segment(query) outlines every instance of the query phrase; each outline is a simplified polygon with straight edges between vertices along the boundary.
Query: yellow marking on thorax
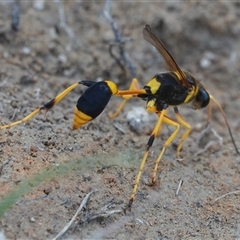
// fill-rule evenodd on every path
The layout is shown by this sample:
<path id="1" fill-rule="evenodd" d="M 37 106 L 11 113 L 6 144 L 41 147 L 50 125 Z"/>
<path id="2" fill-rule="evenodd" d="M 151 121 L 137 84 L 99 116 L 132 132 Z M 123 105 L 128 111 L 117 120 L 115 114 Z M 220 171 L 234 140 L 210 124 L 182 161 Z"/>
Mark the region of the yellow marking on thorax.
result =
<path id="1" fill-rule="evenodd" d="M 184 99 L 184 103 L 188 103 L 192 101 L 195 97 L 197 94 L 199 90 L 199 88 L 197 84 L 196 87 L 194 86 L 193 85 L 185 100 Z"/>
<path id="2" fill-rule="evenodd" d="M 153 94 L 157 94 L 155 93 L 159 90 L 161 83 L 160 82 L 155 79 L 157 78 L 152 78 L 147 84 L 146 86 L 150 87 L 151 93 Z"/>

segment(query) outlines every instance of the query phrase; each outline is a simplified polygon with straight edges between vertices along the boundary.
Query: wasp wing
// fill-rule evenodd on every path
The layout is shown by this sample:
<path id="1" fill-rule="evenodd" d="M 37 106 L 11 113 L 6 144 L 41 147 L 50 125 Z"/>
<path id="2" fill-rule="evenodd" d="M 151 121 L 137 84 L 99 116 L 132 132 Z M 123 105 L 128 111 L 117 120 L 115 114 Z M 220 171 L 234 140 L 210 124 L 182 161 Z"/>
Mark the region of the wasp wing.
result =
<path id="1" fill-rule="evenodd" d="M 179 79 L 180 84 L 181 84 L 188 88 L 190 85 L 185 75 L 175 61 L 171 55 L 160 40 L 155 33 L 148 24 L 143 29 L 143 36 L 145 40 L 154 46 L 163 57 L 165 60 L 167 64 L 170 69 L 170 71 L 174 71 L 177 75 Z"/>

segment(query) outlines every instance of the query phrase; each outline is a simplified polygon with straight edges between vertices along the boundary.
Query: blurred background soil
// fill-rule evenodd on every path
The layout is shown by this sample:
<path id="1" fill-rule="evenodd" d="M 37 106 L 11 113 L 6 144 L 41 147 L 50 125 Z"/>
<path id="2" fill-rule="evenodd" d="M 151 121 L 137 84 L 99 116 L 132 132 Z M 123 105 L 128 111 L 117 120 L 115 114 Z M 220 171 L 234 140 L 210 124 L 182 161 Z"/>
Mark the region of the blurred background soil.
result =
<path id="1" fill-rule="evenodd" d="M 122 99 L 113 98 L 100 117 L 76 131 L 72 131 L 73 110 L 77 100 L 84 90 L 84 86 L 79 86 L 50 111 L 45 116 L 41 113 L 26 123 L 0 132 L 0 225 L 2 233 L 8 239 L 53 239 L 72 217 L 86 195 L 93 190 L 99 190 L 92 194 L 87 204 L 62 239 L 240 239 L 240 186 L 239 167 L 240 159 L 236 154 L 222 116 L 218 109 L 214 104 L 210 128 L 204 133 L 208 110 L 194 111 L 188 106 L 181 107 L 180 111 L 183 116 L 192 126 L 192 133 L 185 143 L 182 153 L 183 161 L 176 161 L 176 148 L 179 138 L 168 148 L 162 160 L 158 174 L 158 184 L 154 187 L 149 185 L 153 166 L 165 140 L 174 129 L 164 126 L 160 135 L 155 141 L 141 179 L 138 194 L 130 212 L 109 214 L 111 210 L 122 210 L 128 202 L 148 137 L 156 122 L 156 115 L 146 115 L 144 110 L 140 116 L 134 113 L 145 108 L 145 102 L 137 99 L 132 99 L 116 119 L 109 119 L 107 113 L 115 110 Z M 189 71 L 206 86 L 209 91 L 221 104 L 226 113 L 237 144 L 239 147 L 240 111 L 239 97 L 240 81 L 239 77 L 240 65 L 240 4 L 228 1 L 224 2 L 191 1 L 181 2 L 146 2 L 136 1 L 128 2 L 112 1 L 108 13 L 122 35 L 117 40 L 109 21 L 104 14 L 105 1 L 57 1 L 21 1 L 20 6 L 20 25 L 17 17 L 18 3 L 0 2 L 0 121 L 2 125 L 21 119 L 32 111 L 50 100 L 73 83 L 86 79 L 97 81 L 110 79 L 117 83 L 120 89 L 127 89 L 134 74 L 143 87 L 155 74 L 167 70 L 163 59 L 153 47 L 142 38 L 142 30 L 145 24 L 151 25 L 181 67 Z M 119 54 L 119 39 L 123 42 L 124 54 Z M 219 199 L 218 197 L 230 192 L 235 192 Z M 183 182 L 177 195 L 176 193 L 180 182 Z M 14 9 L 14 23 L 11 15 Z"/>

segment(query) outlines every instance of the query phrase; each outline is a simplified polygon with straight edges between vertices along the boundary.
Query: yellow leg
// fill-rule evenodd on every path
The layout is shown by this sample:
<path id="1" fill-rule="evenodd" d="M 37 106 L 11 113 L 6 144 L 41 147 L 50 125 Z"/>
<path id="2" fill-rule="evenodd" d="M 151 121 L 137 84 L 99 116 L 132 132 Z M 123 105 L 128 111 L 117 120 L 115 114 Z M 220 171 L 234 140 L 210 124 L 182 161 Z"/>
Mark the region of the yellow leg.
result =
<path id="1" fill-rule="evenodd" d="M 161 125 L 157 134 L 156 133 L 156 137 L 159 137 L 161 133 L 163 125 Z M 166 109 L 165 112 L 165 117 L 167 115 L 168 109 Z"/>
<path id="2" fill-rule="evenodd" d="M 5 125 L 0 127 L 0 129 L 10 128 L 16 125 L 22 124 L 24 123 L 37 114 L 41 111 L 41 108 L 39 108 L 35 110 L 27 116 L 21 120 Z"/>
<path id="3" fill-rule="evenodd" d="M 18 121 L 2 126 L 0 126 L 0 129 L 10 128 L 16 125 L 21 124 L 26 122 L 37 114 L 42 110 L 46 110 L 46 113 L 49 110 L 66 96 L 66 95 L 80 84 L 80 82 L 72 85 L 66 89 L 65 90 L 43 106 L 39 108 L 38 108 L 28 115 L 22 119 Z"/>
<path id="4" fill-rule="evenodd" d="M 183 119 L 179 112 L 177 107 L 174 107 L 174 110 L 176 117 L 177 120 L 180 125 L 185 127 L 186 129 L 186 130 L 182 136 L 179 144 L 177 148 L 177 158 L 180 159 L 181 159 L 180 154 L 180 152 L 182 148 L 184 142 L 189 135 L 191 131 L 191 125 Z"/>
<path id="5" fill-rule="evenodd" d="M 175 131 L 174 131 L 166 141 L 155 163 L 155 168 L 154 166 L 153 172 L 152 183 L 155 184 L 156 182 L 156 178 L 158 167 L 159 164 L 161 160 L 166 149 L 169 145 L 175 138 L 178 133 L 180 128 L 180 124 L 171 119 L 166 116 L 163 116 L 163 122 L 169 125 L 172 125 L 176 127 Z"/>
<path id="6" fill-rule="evenodd" d="M 80 82 L 73 84 L 66 89 L 62 92 L 59 94 L 53 99 L 48 103 L 44 105 L 46 109 L 47 110 L 48 110 L 58 103 L 60 101 L 71 91 L 78 86 L 81 82 Z M 49 109 L 47 105 L 51 102 L 53 102 L 53 104 Z"/>
<path id="7" fill-rule="evenodd" d="M 131 83 L 130 88 L 129 86 L 129 90 L 123 91 L 118 91 L 117 96 L 122 96 L 124 99 L 121 103 L 117 109 L 114 113 L 111 113 L 111 112 L 108 114 L 109 118 L 113 118 L 117 117 L 122 110 L 128 100 L 132 98 L 134 95 L 129 92 L 132 90 L 139 90 L 140 88 L 138 82 L 139 81 L 135 78 L 134 78 Z M 126 93 L 127 91 L 128 95 L 124 95 L 126 94 L 125 91 Z"/>
<path id="8" fill-rule="evenodd" d="M 148 141 L 146 150 L 142 159 L 139 169 L 139 171 L 135 180 L 135 182 L 131 197 L 129 202 L 128 207 L 130 208 L 135 198 L 137 191 L 140 179 L 146 162 L 147 158 L 149 154 L 149 150 L 153 143 L 155 138 L 158 133 L 160 128 L 163 121 L 164 115 L 166 112 L 166 110 L 163 110 L 162 112 L 158 114 L 159 116 L 159 118 L 155 127 Z"/>

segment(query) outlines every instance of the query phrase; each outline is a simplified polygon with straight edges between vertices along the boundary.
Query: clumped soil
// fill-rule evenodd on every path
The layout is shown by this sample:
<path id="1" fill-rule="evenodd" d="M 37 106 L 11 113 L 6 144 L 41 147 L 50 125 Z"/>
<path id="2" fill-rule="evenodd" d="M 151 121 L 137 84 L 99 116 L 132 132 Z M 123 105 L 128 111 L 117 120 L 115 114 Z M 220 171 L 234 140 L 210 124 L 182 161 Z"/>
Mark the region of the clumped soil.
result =
<path id="1" fill-rule="evenodd" d="M 28 122 L 0 132 L 0 226 L 7 239 L 53 239 L 72 217 L 87 194 L 92 190 L 96 190 L 62 239 L 240 239 L 240 195 L 236 192 L 218 199 L 222 195 L 239 190 L 239 160 L 220 112 L 214 103 L 210 126 L 205 134 L 207 110 L 195 111 L 188 106 L 180 107 L 181 115 L 192 125 L 192 132 L 184 145 L 181 162 L 176 159 L 176 148 L 179 138 L 168 148 L 161 162 L 156 186 L 151 186 L 150 181 L 154 163 L 165 141 L 174 129 L 164 126 L 159 137 L 155 141 L 141 179 L 138 192 L 130 212 L 116 212 L 125 208 L 129 200 L 134 182 L 147 141 L 157 117 L 152 114 L 129 118 L 129 112 L 145 108 L 145 102 L 137 99 L 131 100 L 116 119 L 108 119 L 108 112 L 113 111 L 121 101 L 118 97 L 112 99 L 105 110 L 98 118 L 76 131 L 72 131 L 73 110 L 77 100 L 84 90 L 84 86 L 79 86 L 44 116 L 44 112 L 39 114 Z M 96 81 L 110 79 L 117 83 L 120 89 L 127 89 L 134 71 L 142 86 L 157 73 L 166 70 L 163 59 L 150 44 L 143 40 L 142 29 L 145 24 L 150 24 L 155 30 L 181 67 L 193 73 L 198 80 L 202 81 L 209 91 L 221 104 L 226 114 L 237 144 L 239 146 L 240 113 L 239 94 L 240 84 L 239 75 L 240 3 L 222 2 L 216 3 L 198 2 L 165 2 L 153 3 L 127 2 L 123 3 L 113 1 L 109 13 L 122 34 L 121 40 L 132 39 L 124 43 L 125 59 L 120 58 L 121 65 L 115 58 L 119 56 L 119 46 L 116 42 L 112 28 L 103 13 L 105 2 L 88 1 L 66 1 L 61 5 L 50 1 L 41 6 L 23 0 L 21 4 L 20 27 L 18 31 L 11 30 L 11 3 L 1 3 L 0 13 L 0 100 L 1 125 L 16 121 L 50 100 L 70 85 L 84 79 Z M 117 210 L 112 215 L 110 210 Z M 169 114 L 174 118 L 170 109 Z"/>

